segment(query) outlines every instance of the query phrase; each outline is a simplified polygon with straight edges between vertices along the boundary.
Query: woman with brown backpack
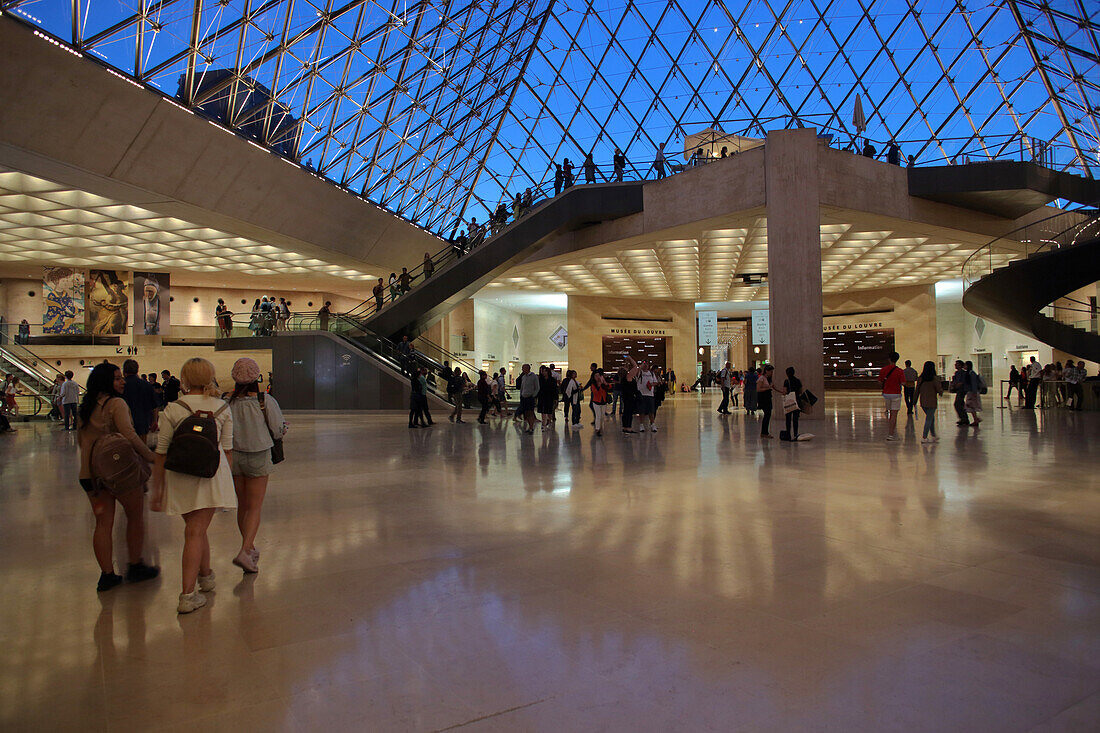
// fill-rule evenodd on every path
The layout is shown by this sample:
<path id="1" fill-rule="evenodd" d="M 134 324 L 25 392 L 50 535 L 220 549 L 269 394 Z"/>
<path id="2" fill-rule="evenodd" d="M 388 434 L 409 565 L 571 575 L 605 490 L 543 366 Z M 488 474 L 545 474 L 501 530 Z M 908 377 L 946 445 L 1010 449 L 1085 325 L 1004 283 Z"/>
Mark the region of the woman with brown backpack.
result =
<path id="1" fill-rule="evenodd" d="M 216 510 L 236 508 L 237 503 L 230 466 L 233 443 L 233 423 L 229 405 L 220 398 L 213 364 L 203 358 L 193 358 L 183 364 L 180 374 L 183 390 L 180 399 L 166 406 L 162 414 L 153 474 L 154 485 L 151 509 L 182 516 L 185 522 L 185 533 L 182 557 L 182 589 L 177 608 L 178 613 L 189 613 L 207 604 L 203 593 L 214 590 L 215 578 L 210 562 L 210 551 L 207 530 Z"/>
<path id="2" fill-rule="evenodd" d="M 149 475 L 148 465 L 154 458 L 153 453 L 135 433 L 129 409 L 121 394 L 126 381 L 119 366 L 105 362 L 95 366 L 90 373 L 78 415 L 78 441 L 81 459 L 79 481 L 91 504 L 95 520 L 93 536 L 93 550 L 101 571 L 97 591 L 107 591 L 122 583 L 125 578 L 114 572 L 112 541 L 116 502 L 121 505 L 127 519 L 126 541 L 130 560 L 125 579 L 131 582 L 148 580 L 159 576 L 159 568 L 144 564 L 142 557 L 145 536 L 144 525 L 144 487 Z"/>

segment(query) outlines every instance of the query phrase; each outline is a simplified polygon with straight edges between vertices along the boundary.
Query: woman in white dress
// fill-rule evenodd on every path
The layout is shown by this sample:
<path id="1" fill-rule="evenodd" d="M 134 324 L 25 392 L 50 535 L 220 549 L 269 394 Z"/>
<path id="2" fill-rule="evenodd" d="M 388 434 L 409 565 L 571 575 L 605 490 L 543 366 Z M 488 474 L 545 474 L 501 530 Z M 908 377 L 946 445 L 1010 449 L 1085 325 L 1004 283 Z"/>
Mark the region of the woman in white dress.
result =
<path id="1" fill-rule="evenodd" d="M 236 508 L 237 504 L 230 464 L 233 442 L 232 412 L 220 397 L 213 364 L 203 358 L 193 358 L 184 363 L 180 371 L 183 393 L 179 400 L 168 405 L 163 411 L 153 475 L 154 483 L 151 509 L 184 517 L 185 534 L 182 558 L 182 588 L 177 609 L 179 613 L 190 613 L 206 604 L 205 592 L 213 591 L 215 577 L 210 562 L 210 551 L 207 530 L 216 510 Z M 207 411 L 215 415 L 218 445 L 221 449 L 219 466 L 214 477 L 204 478 L 166 469 L 166 456 L 176 427 L 195 411 Z"/>

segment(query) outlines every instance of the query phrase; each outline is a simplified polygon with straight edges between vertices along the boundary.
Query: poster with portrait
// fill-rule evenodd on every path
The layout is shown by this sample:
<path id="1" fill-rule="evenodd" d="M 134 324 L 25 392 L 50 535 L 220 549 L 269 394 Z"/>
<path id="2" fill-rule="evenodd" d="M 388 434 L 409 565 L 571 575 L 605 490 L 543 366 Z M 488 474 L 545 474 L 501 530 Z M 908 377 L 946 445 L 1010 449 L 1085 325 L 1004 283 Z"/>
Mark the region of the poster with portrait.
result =
<path id="1" fill-rule="evenodd" d="M 168 273 L 147 273 L 135 272 L 133 288 L 134 316 L 135 335 L 168 335 L 170 323 L 169 313 L 170 299 L 170 281 Z"/>
<path id="2" fill-rule="evenodd" d="M 126 334 L 130 323 L 130 296 L 129 273 L 124 271 L 92 270 L 88 272 L 85 312 L 85 333 L 97 335 L 119 335 Z"/>
<path id="3" fill-rule="evenodd" d="M 83 271 L 68 267 L 45 267 L 43 275 L 43 332 L 50 334 L 77 334 L 83 332 L 84 322 L 85 281 Z"/>

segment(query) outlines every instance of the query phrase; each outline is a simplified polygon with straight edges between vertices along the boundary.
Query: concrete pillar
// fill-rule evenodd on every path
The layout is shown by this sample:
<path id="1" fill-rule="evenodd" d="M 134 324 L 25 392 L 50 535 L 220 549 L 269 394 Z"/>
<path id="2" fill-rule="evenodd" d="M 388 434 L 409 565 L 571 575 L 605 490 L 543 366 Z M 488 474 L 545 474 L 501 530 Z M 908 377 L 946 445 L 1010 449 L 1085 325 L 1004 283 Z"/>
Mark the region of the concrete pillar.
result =
<path id="1" fill-rule="evenodd" d="M 787 366 L 794 366 L 804 388 L 812 390 L 820 399 L 824 397 L 819 193 L 817 132 L 813 128 L 772 132 L 767 135 L 765 154 L 766 209 L 768 240 L 770 332 L 770 363 L 775 366 L 777 383 L 782 384 Z M 821 415 L 821 402 L 814 415 Z"/>

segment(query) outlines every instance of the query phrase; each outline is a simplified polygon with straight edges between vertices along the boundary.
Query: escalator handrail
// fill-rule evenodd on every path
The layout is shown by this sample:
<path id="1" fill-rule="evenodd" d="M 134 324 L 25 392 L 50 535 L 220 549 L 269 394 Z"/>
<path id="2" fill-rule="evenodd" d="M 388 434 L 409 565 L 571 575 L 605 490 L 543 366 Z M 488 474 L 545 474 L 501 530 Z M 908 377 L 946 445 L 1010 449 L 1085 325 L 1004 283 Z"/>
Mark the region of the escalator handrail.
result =
<path id="1" fill-rule="evenodd" d="M 65 374 L 53 367 L 21 344 L 5 344 L 0 346 L 0 353 L 9 361 L 13 363 L 26 373 L 33 376 L 44 385 L 52 385 L 56 377 L 40 371 L 28 362 L 26 357 L 12 351 L 10 346 L 17 346 L 24 352 L 31 356 L 33 360 L 62 376 Z M 77 383 L 78 395 L 85 390 Z M 37 395 L 45 397 L 39 390 L 34 390 Z"/>

